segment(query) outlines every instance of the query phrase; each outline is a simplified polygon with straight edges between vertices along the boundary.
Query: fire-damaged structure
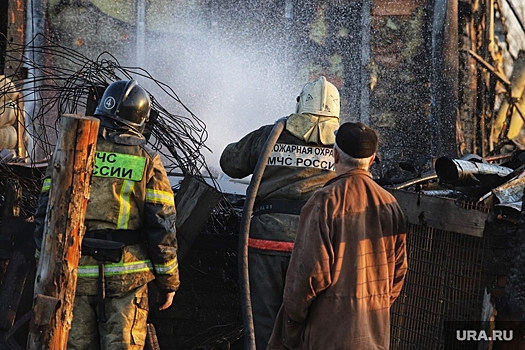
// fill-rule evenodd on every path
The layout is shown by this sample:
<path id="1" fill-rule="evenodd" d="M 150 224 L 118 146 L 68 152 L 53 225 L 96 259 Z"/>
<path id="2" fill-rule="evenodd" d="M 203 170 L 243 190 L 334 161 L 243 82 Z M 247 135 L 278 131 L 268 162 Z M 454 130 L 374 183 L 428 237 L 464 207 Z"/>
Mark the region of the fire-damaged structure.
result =
<path id="1" fill-rule="evenodd" d="M 106 85 L 119 78 L 137 77 L 154 97 L 152 121 L 148 130 L 150 145 L 162 154 L 177 194 L 181 284 L 172 308 L 162 313 L 152 309 L 150 336 L 163 349 L 242 349 L 245 330 L 239 293 L 238 246 L 247 182 L 237 191 L 229 191 L 204 160 L 210 128 L 193 111 L 202 104 L 200 94 L 186 106 L 171 87 L 153 76 L 170 77 L 170 69 L 182 77 L 175 83 L 184 88 L 184 67 L 158 47 L 166 37 L 175 38 L 176 57 L 192 53 L 190 42 L 210 42 L 224 34 L 234 33 L 247 51 L 266 35 L 279 47 L 280 70 L 290 70 L 300 83 L 323 74 L 336 84 L 342 94 L 341 121 L 362 121 L 376 129 L 380 136 L 379 161 L 372 169 L 375 179 L 396 197 L 408 217 L 409 272 L 403 289 L 392 310 L 391 349 L 451 349 L 511 347 L 522 341 L 520 323 L 525 306 L 523 205 L 525 159 L 523 135 L 525 76 L 525 50 L 515 38 L 524 36 L 525 7 L 514 0 L 297 1 L 182 1 L 175 6 L 168 0 L 126 2 L 118 9 L 103 0 L 31 1 L 31 7 L 24 1 L 5 1 L 0 6 L 0 136 L 0 159 L 0 349 L 23 349 L 32 312 L 34 267 L 31 218 L 41 186 L 42 172 L 57 140 L 60 114 L 90 115 Z M 200 28 L 185 29 L 183 13 L 204 17 L 209 41 L 194 37 Z M 121 64 L 118 58 L 128 55 L 130 43 L 137 62 Z M 501 329 L 500 338 L 486 339 L 479 334 Z M 139 67 L 148 60 L 154 64 L 157 75 Z M 462 331 L 475 331 L 476 341 L 466 341 Z M 206 81 L 201 90 L 207 93 L 212 82 Z M 178 20 L 170 22 L 155 21 L 170 16 Z M 39 32 L 38 25 L 44 22 L 50 25 Z M 293 48 L 293 55 L 287 57 L 285 47 Z M 512 340 L 504 331 L 514 330 Z M 264 24 L 263 36 L 257 30 Z M 147 51 L 155 54 L 146 60 Z"/>

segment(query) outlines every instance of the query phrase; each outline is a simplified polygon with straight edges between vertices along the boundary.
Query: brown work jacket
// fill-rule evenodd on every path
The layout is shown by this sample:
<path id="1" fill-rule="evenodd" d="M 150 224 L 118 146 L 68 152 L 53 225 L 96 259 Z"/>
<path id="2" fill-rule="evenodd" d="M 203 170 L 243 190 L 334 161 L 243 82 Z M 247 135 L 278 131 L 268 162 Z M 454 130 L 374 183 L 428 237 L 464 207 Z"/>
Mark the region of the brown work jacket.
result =
<path id="1" fill-rule="evenodd" d="M 276 321 L 268 349 L 298 349 L 329 350 L 356 349 L 360 350 L 377 349 L 388 349 L 390 340 L 390 307 L 400 293 L 407 270 L 405 218 L 394 197 L 374 182 L 369 172 L 359 169 L 354 169 L 329 181 L 326 186 L 316 192 L 302 209 L 298 231 L 287 275 L 282 306 Z"/>

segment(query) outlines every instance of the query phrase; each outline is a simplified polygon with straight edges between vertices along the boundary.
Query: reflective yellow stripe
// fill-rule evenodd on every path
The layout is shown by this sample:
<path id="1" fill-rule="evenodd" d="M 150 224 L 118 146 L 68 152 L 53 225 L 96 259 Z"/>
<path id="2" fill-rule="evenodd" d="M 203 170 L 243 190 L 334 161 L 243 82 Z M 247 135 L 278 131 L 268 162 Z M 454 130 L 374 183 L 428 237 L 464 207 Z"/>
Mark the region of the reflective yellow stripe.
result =
<path id="1" fill-rule="evenodd" d="M 45 178 L 43 182 L 42 188 L 41 191 L 44 192 L 49 191 L 50 189 L 51 182 L 51 178 Z"/>
<path id="2" fill-rule="evenodd" d="M 120 193 L 119 200 L 119 214 L 117 222 L 117 229 L 126 229 L 128 228 L 130 213 L 131 208 L 130 201 L 131 194 L 133 190 L 135 182 L 128 180 L 124 180 L 122 186 Z"/>
<path id="3" fill-rule="evenodd" d="M 171 192 L 158 190 L 146 189 L 146 201 L 149 202 L 157 204 L 163 204 L 173 206 L 175 205 L 174 198 L 173 194 Z"/>
<path id="4" fill-rule="evenodd" d="M 147 260 L 143 260 L 141 261 L 137 261 L 125 263 L 105 264 L 104 267 L 104 272 L 105 276 L 110 276 L 131 274 L 136 273 L 149 271 L 153 271 L 153 267 L 151 261 Z M 78 277 L 98 277 L 98 265 L 90 265 L 86 266 L 78 266 Z"/>
<path id="5" fill-rule="evenodd" d="M 168 262 L 162 265 L 154 264 L 155 269 L 158 274 L 169 274 L 176 270 L 178 267 L 178 260 L 176 256 L 175 258 Z"/>

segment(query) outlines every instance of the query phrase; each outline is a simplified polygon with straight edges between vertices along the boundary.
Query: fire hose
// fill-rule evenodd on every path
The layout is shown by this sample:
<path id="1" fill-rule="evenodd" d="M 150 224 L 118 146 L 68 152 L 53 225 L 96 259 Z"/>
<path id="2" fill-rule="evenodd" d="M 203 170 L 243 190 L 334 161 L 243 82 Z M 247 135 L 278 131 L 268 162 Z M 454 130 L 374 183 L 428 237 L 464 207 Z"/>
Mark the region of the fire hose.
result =
<path id="1" fill-rule="evenodd" d="M 239 237 L 239 272 L 241 292 L 241 305 L 243 314 L 244 332 L 245 341 L 244 342 L 246 350 L 256 350 L 250 291 L 248 263 L 248 243 L 251 219 L 256 196 L 265 168 L 272 150 L 285 125 L 286 117 L 276 121 L 270 134 L 263 147 L 263 151 L 260 155 L 252 176 L 250 183 L 247 189 L 241 222 L 241 231 Z"/>

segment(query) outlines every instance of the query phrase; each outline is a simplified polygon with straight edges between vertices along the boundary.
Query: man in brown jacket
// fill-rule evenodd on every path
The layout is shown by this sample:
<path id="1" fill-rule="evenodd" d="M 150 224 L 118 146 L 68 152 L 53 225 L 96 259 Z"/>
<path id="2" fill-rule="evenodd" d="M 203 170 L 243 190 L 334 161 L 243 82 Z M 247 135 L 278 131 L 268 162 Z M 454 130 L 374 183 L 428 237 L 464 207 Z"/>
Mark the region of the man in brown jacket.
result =
<path id="1" fill-rule="evenodd" d="M 400 293 L 407 270 L 405 218 L 394 197 L 374 182 L 368 169 L 374 160 L 377 147 L 377 134 L 363 123 L 344 123 L 337 132 L 334 153 L 336 178 L 331 180 L 311 197 L 302 210 L 296 239 L 287 273 L 282 305 L 274 327 L 268 349 L 358 349 L 388 349 L 390 341 L 390 307 Z"/>

